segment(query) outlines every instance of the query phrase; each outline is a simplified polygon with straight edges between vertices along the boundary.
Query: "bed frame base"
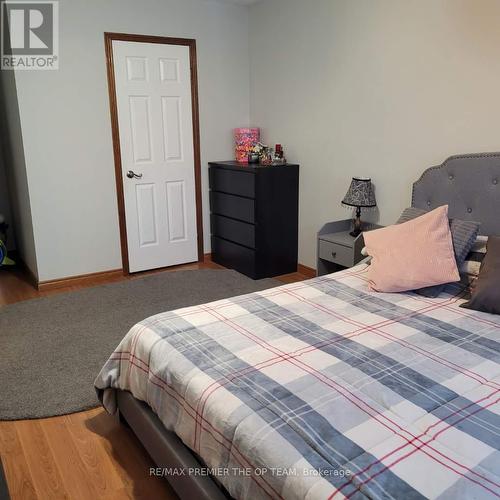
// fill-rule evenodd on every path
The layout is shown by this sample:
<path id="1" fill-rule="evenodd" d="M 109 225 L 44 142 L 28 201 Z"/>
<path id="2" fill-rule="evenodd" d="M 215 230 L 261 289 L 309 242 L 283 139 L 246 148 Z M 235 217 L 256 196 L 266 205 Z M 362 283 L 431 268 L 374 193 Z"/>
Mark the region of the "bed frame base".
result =
<path id="1" fill-rule="evenodd" d="M 158 467 L 163 468 L 176 468 L 180 469 L 199 468 L 204 467 L 195 456 L 173 432 L 166 430 L 161 421 L 147 404 L 134 398 L 130 392 L 117 390 L 117 399 L 120 421 L 130 427 Z M 191 475 L 179 476 L 165 476 L 171 486 L 181 499 L 226 500 L 231 497 L 209 476 Z"/>

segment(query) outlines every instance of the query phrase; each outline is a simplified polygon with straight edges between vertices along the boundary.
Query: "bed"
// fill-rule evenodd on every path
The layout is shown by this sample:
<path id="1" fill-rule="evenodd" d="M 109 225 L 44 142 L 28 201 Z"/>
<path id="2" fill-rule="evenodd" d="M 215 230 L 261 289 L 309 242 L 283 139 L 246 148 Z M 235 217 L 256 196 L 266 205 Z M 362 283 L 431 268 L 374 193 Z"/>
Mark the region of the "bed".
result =
<path id="1" fill-rule="evenodd" d="M 94 383 L 102 402 L 110 413 L 118 412 L 148 450 L 159 468 L 151 472 L 165 476 L 181 498 L 282 498 L 286 499 L 347 498 L 491 498 L 500 496 L 500 317 L 459 308 L 467 291 L 458 284 L 451 285 L 435 300 L 412 293 L 385 294 L 368 291 L 365 262 L 345 271 L 242 296 L 159 314 L 134 325 L 106 363 Z M 481 221 L 483 234 L 500 234 L 500 153 L 455 156 L 426 171 L 413 187 L 412 206 L 429 209 L 448 203 L 451 217 Z"/>

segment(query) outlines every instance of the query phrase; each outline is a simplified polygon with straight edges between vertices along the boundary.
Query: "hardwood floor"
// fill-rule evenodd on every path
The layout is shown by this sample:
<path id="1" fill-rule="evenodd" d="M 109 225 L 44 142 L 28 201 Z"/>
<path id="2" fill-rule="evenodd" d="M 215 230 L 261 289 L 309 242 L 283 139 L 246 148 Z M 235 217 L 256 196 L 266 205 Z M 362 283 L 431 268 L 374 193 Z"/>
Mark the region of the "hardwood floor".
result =
<path id="1" fill-rule="evenodd" d="M 149 475 L 149 470 L 154 464 L 131 430 L 120 424 L 116 418 L 109 415 L 101 408 L 68 415 L 36 420 L 0 421 L 0 454 L 12 500 L 45 499 L 97 499 L 114 500 L 131 498 L 160 499 L 176 499 L 176 495 L 165 480 Z M 37 291 L 30 283 L 29 278 L 23 270 L 2 268 L 0 272 L 0 306 L 24 300 L 71 291 L 104 283 L 102 279 L 90 281 L 83 286 L 71 286 L 48 291 Z M 223 268 L 208 259 L 204 262 L 180 266 L 166 270 L 142 273 L 131 276 L 113 276 L 104 282 L 108 283 L 138 278 L 148 274 L 184 269 L 212 269 Z M 310 277 L 298 272 L 278 277 L 284 283 L 301 281 Z"/>

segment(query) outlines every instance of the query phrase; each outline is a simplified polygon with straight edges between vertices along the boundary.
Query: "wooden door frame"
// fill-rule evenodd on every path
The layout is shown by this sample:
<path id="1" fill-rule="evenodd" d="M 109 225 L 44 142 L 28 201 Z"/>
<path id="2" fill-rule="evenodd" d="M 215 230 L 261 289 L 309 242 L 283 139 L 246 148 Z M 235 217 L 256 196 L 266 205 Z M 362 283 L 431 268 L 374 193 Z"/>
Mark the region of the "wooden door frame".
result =
<path id="1" fill-rule="evenodd" d="M 114 67 L 112 44 L 113 40 L 146 43 L 154 43 L 170 45 L 179 45 L 189 47 L 191 86 L 192 116 L 194 162 L 197 234 L 198 262 L 202 262 L 204 258 L 203 249 L 203 231 L 202 208 L 200 147 L 199 119 L 198 96 L 197 71 L 196 40 L 192 39 L 132 34 L 105 32 L 104 36 L 111 121 L 115 171 L 117 197 L 123 270 L 125 275 L 130 275 L 126 224 L 121 155 Z"/>

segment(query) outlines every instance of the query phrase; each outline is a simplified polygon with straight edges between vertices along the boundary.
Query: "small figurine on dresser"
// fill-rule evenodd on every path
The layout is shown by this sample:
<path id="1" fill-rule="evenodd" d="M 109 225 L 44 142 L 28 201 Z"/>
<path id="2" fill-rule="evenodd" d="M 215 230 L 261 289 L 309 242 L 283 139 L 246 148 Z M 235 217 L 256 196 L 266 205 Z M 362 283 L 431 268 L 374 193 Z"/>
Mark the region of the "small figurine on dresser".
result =
<path id="1" fill-rule="evenodd" d="M 272 165 L 273 161 L 273 153 L 274 151 L 272 147 L 266 146 L 261 157 L 260 161 L 261 165 Z"/>
<path id="2" fill-rule="evenodd" d="M 248 154 L 248 163 L 250 163 L 254 164 L 259 163 L 264 152 L 264 150 L 268 147 L 261 143 L 262 142 L 257 142 L 251 149 Z"/>
<path id="3" fill-rule="evenodd" d="M 286 159 L 284 155 L 284 151 L 282 145 L 280 144 L 276 144 L 274 152 L 273 164 L 277 164 L 277 165 L 286 163 Z"/>
<path id="4" fill-rule="evenodd" d="M 284 152 L 283 148 L 281 144 L 276 144 L 276 147 L 274 149 L 268 145 L 258 142 L 248 151 L 248 164 L 254 164 L 258 163 L 262 165 L 281 165 L 286 163 L 286 160 L 284 156 Z"/>
<path id="5" fill-rule="evenodd" d="M 271 164 L 272 160 L 272 150 L 266 145 L 258 141 L 250 151 L 248 155 L 248 163 L 259 163 L 262 165 L 266 165 Z"/>

